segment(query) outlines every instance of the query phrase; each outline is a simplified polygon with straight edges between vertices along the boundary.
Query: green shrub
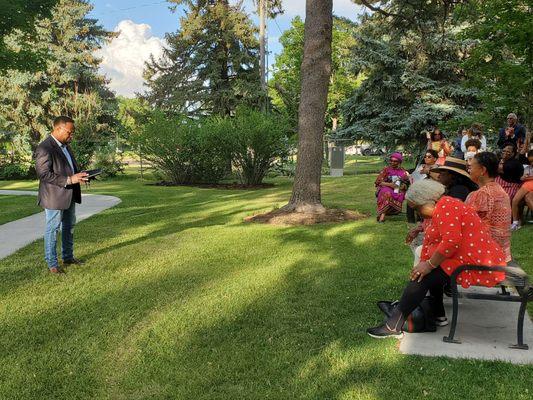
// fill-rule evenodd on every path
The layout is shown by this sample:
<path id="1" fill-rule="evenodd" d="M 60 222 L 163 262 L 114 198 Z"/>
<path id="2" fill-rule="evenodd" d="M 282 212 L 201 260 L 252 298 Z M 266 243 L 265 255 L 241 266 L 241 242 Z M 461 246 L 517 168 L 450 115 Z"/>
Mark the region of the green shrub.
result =
<path id="1" fill-rule="evenodd" d="M 0 180 L 11 180 L 28 179 L 30 176 L 30 169 L 28 165 L 22 164 L 12 163 L 14 164 L 4 164 L 0 165 Z"/>
<path id="2" fill-rule="evenodd" d="M 260 185 L 267 173 L 277 165 L 278 166 L 287 158 L 290 149 L 289 136 L 289 125 L 284 117 L 274 114 L 267 114 L 253 110 L 240 108 L 234 117 L 229 120 L 220 120 L 218 134 L 224 142 L 241 182 L 247 185 Z"/>
<path id="3" fill-rule="evenodd" d="M 114 177 L 118 175 L 124 173 L 124 165 L 120 158 L 117 154 L 115 150 L 114 146 L 107 146 L 99 149 L 96 153 L 94 157 L 94 168 L 98 168 L 102 169 L 102 175 L 105 179 L 105 177 Z"/>
<path id="4" fill-rule="evenodd" d="M 144 158 L 161 174 L 169 181 L 176 184 L 185 183 L 218 183 L 225 175 L 229 161 L 222 142 L 216 135 L 216 131 L 212 129 L 212 120 L 192 120 L 185 117 L 167 117 L 161 112 L 157 111 L 152 113 L 142 132 L 136 139 L 141 148 Z"/>

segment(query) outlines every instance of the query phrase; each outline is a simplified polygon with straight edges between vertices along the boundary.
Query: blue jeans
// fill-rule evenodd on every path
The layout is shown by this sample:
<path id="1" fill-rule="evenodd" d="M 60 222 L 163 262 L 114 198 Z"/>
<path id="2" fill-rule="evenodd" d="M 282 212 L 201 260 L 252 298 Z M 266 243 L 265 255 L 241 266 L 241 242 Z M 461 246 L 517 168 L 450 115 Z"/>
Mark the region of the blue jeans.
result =
<path id="1" fill-rule="evenodd" d="M 76 220 L 75 213 L 75 204 L 73 201 L 67 210 L 57 210 L 45 209 L 45 233 L 44 237 L 45 259 L 49 268 L 58 267 L 58 263 L 56 247 L 57 247 L 57 234 L 61 228 L 62 250 L 62 260 L 69 260 L 73 259 L 73 233 Z"/>

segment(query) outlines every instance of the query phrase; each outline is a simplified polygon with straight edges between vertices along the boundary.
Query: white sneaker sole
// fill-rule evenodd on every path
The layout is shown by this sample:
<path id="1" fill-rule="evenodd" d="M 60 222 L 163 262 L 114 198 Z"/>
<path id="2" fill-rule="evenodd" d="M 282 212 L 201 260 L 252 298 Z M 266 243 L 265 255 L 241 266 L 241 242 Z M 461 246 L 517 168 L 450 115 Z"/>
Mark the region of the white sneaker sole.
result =
<path id="1" fill-rule="evenodd" d="M 390 339 L 388 338 L 402 339 L 404 335 L 404 333 L 402 332 L 398 334 L 393 335 L 383 336 L 374 335 L 370 333 L 367 332 L 368 335 L 374 338 L 379 339 Z"/>

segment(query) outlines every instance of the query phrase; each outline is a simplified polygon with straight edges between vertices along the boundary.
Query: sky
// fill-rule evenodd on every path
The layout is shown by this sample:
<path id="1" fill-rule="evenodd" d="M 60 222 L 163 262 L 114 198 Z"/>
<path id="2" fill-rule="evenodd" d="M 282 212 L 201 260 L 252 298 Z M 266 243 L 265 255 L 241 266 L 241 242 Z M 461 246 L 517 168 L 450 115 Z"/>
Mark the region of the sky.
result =
<path id="1" fill-rule="evenodd" d="M 144 64 L 151 56 L 159 57 L 165 44 L 165 33 L 174 32 L 179 28 L 179 19 L 183 14 L 183 7 L 179 7 L 174 13 L 169 10 L 170 2 L 159 0 L 90 0 L 93 9 L 89 16 L 97 19 L 107 30 L 119 32 L 118 37 L 98 51 L 98 56 L 103 60 L 100 69 L 110 80 L 109 87 L 119 95 L 131 97 L 136 93 L 144 91 L 142 75 Z M 296 16 L 305 17 L 305 0 L 284 0 L 283 5 L 286 13 L 277 17 L 275 21 L 269 19 L 267 28 L 268 34 L 269 65 L 273 63 L 276 55 L 282 50 L 279 40 L 281 33 L 290 27 L 290 21 Z M 349 0 L 333 0 L 334 14 L 356 20 L 358 15 L 363 12 L 363 8 L 355 5 Z M 243 0 L 244 9 L 257 25 L 258 19 L 254 12 L 253 0 Z M 234 4 L 238 0 L 229 0 Z"/>

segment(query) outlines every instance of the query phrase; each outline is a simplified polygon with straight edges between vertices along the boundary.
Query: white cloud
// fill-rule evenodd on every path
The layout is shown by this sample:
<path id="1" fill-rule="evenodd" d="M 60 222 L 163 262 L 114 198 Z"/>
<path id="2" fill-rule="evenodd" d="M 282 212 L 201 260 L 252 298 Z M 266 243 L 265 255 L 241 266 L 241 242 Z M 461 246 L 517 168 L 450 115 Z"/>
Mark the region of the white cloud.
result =
<path id="1" fill-rule="evenodd" d="M 142 76 L 144 68 L 144 64 L 149 58 L 151 54 L 158 58 L 162 55 L 162 51 L 164 46 L 164 40 L 158 37 L 152 35 L 150 25 L 146 24 L 137 24 L 130 20 L 122 20 L 114 30 L 120 32 L 118 36 L 96 53 L 102 60 L 100 69 L 110 80 L 109 87 L 118 94 L 131 97 L 134 93 L 143 89 L 143 80 Z"/>

